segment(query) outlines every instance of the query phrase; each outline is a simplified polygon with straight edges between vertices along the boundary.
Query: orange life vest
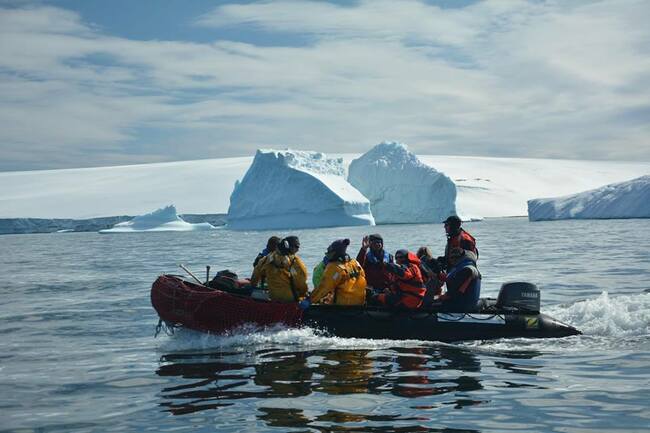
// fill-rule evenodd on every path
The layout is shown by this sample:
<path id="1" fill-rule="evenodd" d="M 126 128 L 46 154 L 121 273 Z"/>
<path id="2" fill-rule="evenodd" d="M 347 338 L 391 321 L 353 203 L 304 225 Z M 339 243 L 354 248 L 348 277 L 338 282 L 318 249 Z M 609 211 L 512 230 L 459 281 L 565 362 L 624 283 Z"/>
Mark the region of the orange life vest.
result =
<path id="1" fill-rule="evenodd" d="M 413 309 L 420 308 L 426 293 L 426 289 L 420 269 L 420 259 L 413 253 L 409 251 L 408 256 L 409 263 L 402 276 L 397 276 L 393 288 L 393 292 L 400 297 L 395 306 L 401 306 Z"/>
<path id="2" fill-rule="evenodd" d="M 448 267 L 449 265 L 449 255 L 451 250 L 455 248 L 460 248 L 471 251 L 476 254 L 478 259 L 478 250 L 476 246 L 476 241 L 474 237 L 470 234 L 461 228 L 458 234 L 448 238 L 447 243 L 445 250 L 445 257 Z"/>

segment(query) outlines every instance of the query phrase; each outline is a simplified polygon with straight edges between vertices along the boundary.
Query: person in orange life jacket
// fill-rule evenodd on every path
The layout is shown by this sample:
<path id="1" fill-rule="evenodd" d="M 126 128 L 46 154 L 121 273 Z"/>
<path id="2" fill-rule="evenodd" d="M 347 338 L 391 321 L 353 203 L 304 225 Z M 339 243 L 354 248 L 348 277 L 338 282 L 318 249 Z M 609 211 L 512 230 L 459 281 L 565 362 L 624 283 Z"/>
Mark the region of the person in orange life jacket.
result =
<path id="1" fill-rule="evenodd" d="M 333 242 L 328 248 L 326 254 L 327 262 L 318 285 L 307 299 L 302 300 L 299 304 L 301 309 L 305 309 L 309 307 L 312 301 L 315 303 L 324 303 L 340 305 L 362 305 L 365 303 L 366 289 L 366 284 L 365 275 L 363 269 L 357 261 L 349 257 L 346 252 L 347 247 L 350 243 L 350 239 L 340 239 Z"/>
<path id="2" fill-rule="evenodd" d="M 424 246 L 418 249 L 416 256 L 421 260 L 420 269 L 421 273 L 424 280 L 427 291 L 425 297 L 425 306 L 428 306 L 434 302 L 435 297 L 441 295 L 444 282 L 444 275 L 437 259 L 433 257 L 432 253 L 428 247 Z"/>
<path id="3" fill-rule="evenodd" d="M 460 248 L 454 248 L 449 252 L 451 266 L 446 277 L 446 285 L 447 289 L 446 293 L 438 298 L 441 303 L 440 308 L 441 310 L 458 312 L 471 311 L 475 308 L 480 297 L 481 279 L 481 275 L 476 266 L 476 255 L 471 251 Z"/>
<path id="4" fill-rule="evenodd" d="M 384 305 L 413 309 L 421 308 L 426 291 L 420 269 L 420 261 L 415 254 L 404 249 L 400 249 L 395 254 L 396 264 L 386 264 L 388 271 L 395 275 L 395 280 L 391 286 L 391 288 L 376 296 L 374 300 Z"/>
<path id="5" fill-rule="evenodd" d="M 361 247 L 357 256 L 357 260 L 364 270 L 368 285 L 377 291 L 381 291 L 390 286 L 394 278 L 388 270 L 386 264 L 394 264 L 394 257 L 383 249 L 383 239 L 381 235 L 377 234 L 372 234 L 363 238 Z"/>
<path id="6" fill-rule="evenodd" d="M 479 255 L 475 238 L 470 234 L 461 228 L 462 221 L 458 216 L 452 215 L 447 218 L 444 222 L 444 226 L 447 238 L 447 243 L 445 249 L 445 253 L 444 258 L 439 257 L 439 260 L 444 262 L 445 268 L 450 270 L 450 259 L 449 255 L 451 250 L 455 248 L 460 248 L 474 253 L 477 260 Z"/>

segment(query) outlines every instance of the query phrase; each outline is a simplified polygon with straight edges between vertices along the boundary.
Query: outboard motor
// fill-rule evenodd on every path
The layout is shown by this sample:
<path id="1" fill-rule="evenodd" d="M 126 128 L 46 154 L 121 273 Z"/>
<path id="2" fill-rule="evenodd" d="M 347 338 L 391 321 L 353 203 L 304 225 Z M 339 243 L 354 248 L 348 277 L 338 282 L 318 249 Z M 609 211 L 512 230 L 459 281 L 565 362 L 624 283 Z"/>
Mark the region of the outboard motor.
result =
<path id="1" fill-rule="evenodd" d="M 539 313 L 540 309 L 540 291 L 534 284 L 526 282 L 508 282 L 501 285 L 497 300 L 496 307 L 499 308 L 524 310 L 522 311 Z"/>

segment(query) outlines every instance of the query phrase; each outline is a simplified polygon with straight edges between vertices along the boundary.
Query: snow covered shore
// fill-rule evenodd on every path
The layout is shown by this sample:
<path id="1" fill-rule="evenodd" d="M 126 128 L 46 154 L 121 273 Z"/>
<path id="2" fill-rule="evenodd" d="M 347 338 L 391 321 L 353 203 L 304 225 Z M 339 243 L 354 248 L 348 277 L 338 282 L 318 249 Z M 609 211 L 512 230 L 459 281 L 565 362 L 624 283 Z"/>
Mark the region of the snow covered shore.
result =
<path id="1" fill-rule="evenodd" d="M 623 218 L 650 218 L 650 175 L 624 182 L 606 185 L 602 187 L 572 195 L 562 197 L 533 199 L 528 201 L 528 212 L 530 221 L 569 219 L 600 219 Z"/>
<path id="2" fill-rule="evenodd" d="M 223 214 L 227 212 L 231 193 L 236 180 L 241 180 L 252 162 L 253 157 L 242 157 L 113 167 L 0 173 L 0 218 L 67 218 L 82 219 L 121 215 L 140 215 L 158 207 L 162 203 L 172 202 L 186 213 L 197 214 Z M 535 198 L 569 195 L 650 173 L 650 162 L 618 162 L 419 155 L 421 161 L 450 177 L 457 184 L 457 210 L 461 215 L 477 217 L 527 216 L 527 201 Z M 341 155 L 345 166 L 360 155 Z"/>

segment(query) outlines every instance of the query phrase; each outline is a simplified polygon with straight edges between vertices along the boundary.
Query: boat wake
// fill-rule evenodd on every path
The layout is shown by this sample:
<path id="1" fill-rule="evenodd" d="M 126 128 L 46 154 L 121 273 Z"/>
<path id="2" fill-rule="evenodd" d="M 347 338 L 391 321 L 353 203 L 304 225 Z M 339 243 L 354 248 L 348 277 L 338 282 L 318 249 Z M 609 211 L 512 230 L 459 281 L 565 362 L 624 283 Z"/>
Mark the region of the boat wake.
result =
<path id="1" fill-rule="evenodd" d="M 607 292 L 603 292 L 598 297 L 575 302 L 569 305 L 560 305 L 549 308 L 548 314 L 579 329 L 587 336 L 610 337 L 640 337 L 650 335 L 650 293 L 644 293 L 633 295 L 610 296 Z"/>
<path id="2" fill-rule="evenodd" d="M 352 338 L 344 338 L 325 335 L 318 330 L 310 328 L 288 328 L 282 325 L 277 325 L 265 328 L 260 328 L 253 325 L 245 325 L 224 335 L 208 334 L 187 329 L 179 329 L 171 336 L 163 336 L 159 350 L 163 352 L 220 350 L 232 352 L 245 351 L 252 349 L 259 350 L 265 347 L 294 347 L 301 350 L 310 349 L 363 349 L 370 350 L 388 347 L 410 347 L 427 346 L 432 343 L 415 340 L 383 340 Z"/>
<path id="3" fill-rule="evenodd" d="M 463 346 L 476 348 L 480 350 L 499 351 L 536 350 L 546 352 L 568 352 L 581 353 L 592 350 L 596 351 L 613 349 L 625 350 L 648 344 L 650 340 L 650 293 L 642 293 L 634 295 L 626 295 L 612 296 L 607 292 L 603 292 L 596 297 L 578 301 L 568 304 L 555 305 L 544 310 L 549 315 L 582 331 L 583 335 L 557 339 L 520 339 L 470 342 L 462 343 Z"/>

